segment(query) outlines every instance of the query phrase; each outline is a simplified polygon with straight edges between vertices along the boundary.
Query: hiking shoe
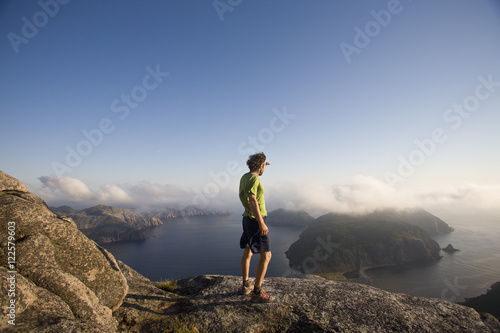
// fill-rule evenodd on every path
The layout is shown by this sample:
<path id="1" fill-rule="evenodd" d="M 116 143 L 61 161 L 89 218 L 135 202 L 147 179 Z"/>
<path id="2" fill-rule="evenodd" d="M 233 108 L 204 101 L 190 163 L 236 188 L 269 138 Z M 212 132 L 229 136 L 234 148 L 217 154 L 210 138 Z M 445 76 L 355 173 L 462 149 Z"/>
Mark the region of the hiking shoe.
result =
<path id="1" fill-rule="evenodd" d="M 254 288 L 254 284 L 251 282 L 250 281 L 250 286 L 246 287 L 245 285 L 242 286 L 240 292 L 241 295 L 248 295 L 252 292 Z"/>
<path id="2" fill-rule="evenodd" d="M 256 294 L 252 292 L 252 297 L 251 302 L 254 303 L 266 303 L 271 302 L 273 301 L 273 297 L 265 292 L 264 290 L 260 290 L 260 294 Z"/>

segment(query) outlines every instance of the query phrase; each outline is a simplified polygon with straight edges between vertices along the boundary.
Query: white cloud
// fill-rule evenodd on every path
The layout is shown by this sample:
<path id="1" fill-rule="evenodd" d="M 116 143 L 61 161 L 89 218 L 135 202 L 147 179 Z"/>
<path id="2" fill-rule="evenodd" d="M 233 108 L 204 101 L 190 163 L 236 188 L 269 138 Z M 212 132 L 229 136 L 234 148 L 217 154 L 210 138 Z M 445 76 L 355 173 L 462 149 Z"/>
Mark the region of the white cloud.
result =
<path id="1" fill-rule="evenodd" d="M 424 190 L 399 187 L 395 188 L 372 177 L 359 175 L 346 184 L 325 184 L 315 183 L 297 184 L 289 183 L 266 186 L 266 204 L 269 211 L 279 208 L 304 210 L 314 215 L 330 212 L 349 213 L 364 213 L 383 208 L 402 208 L 421 207 L 431 210 L 451 211 L 500 212 L 500 185 L 483 186 L 474 184 L 469 184 L 453 187 L 444 187 Z M 76 209 L 101 204 L 123 207 L 159 207 L 182 208 L 196 204 L 202 208 L 238 211 L 242 209 L 235 189 L 221 189 L 216 193 L 206 194 L 199 191 L 185 190 L 175 185 L 169 184 L 162 185 L 144 181 L 131 185 L 104 185 L 94 192 L 80 180 L 66 176 L 40 176 L 42 187 L 32 191 L 52 205 L 68 204 Z"/>
<path id="2" fill-rule="evenodd" d="M 295 184 L 279 185 L 272 189 L 269 196 L 270 203 L 287 208 L 305 210 L 313 214 L 319 214 L 332 211 L 340 213 L 363 213 L 382 208 L 395 207 L 406 208 L 415 206 L 416 202 L 413 197 L 407 194 L 401 193 L 392 187 L 371 177 L 359 175 L 353 178 L 350 183 L 333 185 L 316 183 L 310 184 Z"/>
<path id="3" fill-rule="evenodd" d="M 500 211 L 500 185 L 483 186 L 472 184 L 452 187 L 429 189 L 424 190 L 400 187 L 395 188 L 372 177 L 357 175 L 351 182 L 344 184 L 320 184 L 316 183 L 298 184 L 279 184 L 266 191 L 266 197 L 268 202 L 268 207 L 278 207 L 305 210 L 316 216 L 327 212 L 350 213 L 364 213 L 383 208 L 403 208 L 421 207 L 428 209 L 434 209 L 477 212 L 481 211 L 490 212 Z"/>
<path id="4" fill-rule="evenodd" d="M 487 185 L 468 184 L 454 187 L 449 186 L 441 188 L 429 189 L 420 191 L 415 195 L 418 200 L 423 206 L 435 208 L 452 210 L 457 213 L 469 210 L 489 212 L 500 212 L 500 185 Z"/>
<path id="5" fill-rule="evenodd" d="M 100 202 L 108 204 L 122 204 L 120 205 L 127 204 L 133 203 L 133 199 L 129 195 L 127 192 L 118 186 L 112 185 L 106 185 L 101 187 L 101 191 L 97 192 L 97 197 Z"/>
<path id="6" fill-rule="evenodd" d="M 132 197 L 135 202 L 139 202 L 143 205 L 148 204 L 152 206 L 166 203 L 178 205 L 188 205 L 188 201 L 191 194 L 174 185 L 168 184 L 165 185 L 155 184 L 146 181 L 142 181 L 132 185 L 126 185 L 124 190 Z"/>
<path id="7" fill-rule="evenodd" d="M 349 211 L 361 212 L 366 211 L 372 211 L 378 208 L 397 207 L 404 208 L 413 207 L 417 204 L 412 195 L 398 190 L 391 186 L 374 178 L 360 175 L 354 177 L 351 183 L 347 184 L 334 186 L 334 192 L 337 200 L 346 204 Z"/>
<path id="8" fill-rule="evenodd" d="M 95 195 L 83 182 L 77 179 L 66 176 L 50 175 L 52 176 L 43 176 L 39 178 L 45 190 L 52 194 L 52 197 L 68 197 L 76 201 L 84 201 L 94 199 Z"/>
<path id="9" fill-rule="evenodd" d="M 59 205 L 65 204 L 77 207 L 87 207 L 100 204 L 110 205 L 114 205 L 122 207 L 157 206 L 168 206 L 174 208 L 180 206 L 189 206 L 190 194 L 174 185 L 163 185 L 153 184 L 145 181 L 132 185 L 103 185 L 97 190 L 91 190 L 86 184 L 79 180 L 68 176 L 63 176 L 51 175 L 38 178 L 42 184 L 41 188 L 34 189 L 33 192 L 41 197 L 50 204 Z"/>

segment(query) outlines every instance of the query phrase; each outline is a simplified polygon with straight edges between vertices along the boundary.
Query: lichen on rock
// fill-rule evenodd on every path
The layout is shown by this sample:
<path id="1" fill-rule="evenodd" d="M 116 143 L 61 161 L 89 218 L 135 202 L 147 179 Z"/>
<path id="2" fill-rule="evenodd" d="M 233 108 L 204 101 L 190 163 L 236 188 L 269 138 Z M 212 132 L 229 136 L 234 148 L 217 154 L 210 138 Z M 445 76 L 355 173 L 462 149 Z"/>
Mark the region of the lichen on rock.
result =
<path id="1" fill-rule="evenodd" d="M 11 267 L 7 267 L 8 243 L 7 226 L 10 221 L 15 225 L 16 273 L 16 280 L 21 281 L 19 286 L 27 286 L 18 289 L 16 300 L 21 302 L 16 310 L 17 324 L 21 327 L 34 330 L 40 329 L 49 323 L 70 320 L 81 322 L 90 327 L 99 327 L 101 331 L 114 331 L 116 322 L 111 313 L 120 306 L 128 290 L 126 280 L 119 269 L 114 257 L 80 232 L 74 224 L 58 217 L 48 209 L 43 200 L 28 192 L 26 187 L 17 180 L 0 171 L 0 225 L 2 229 L 0 236 L 0 259 L 4 269 L 0 272 L 2 280 L 6 279 Z M 49 306 L 62 303 L 66 304 L 61 308 L 70 310 L 73 318 L 65 310 L 61 311 L 52 310 Z M 3 283 L 0 299 L 4 305 L 7 300 L 8 294 Z M 45 309 L 42 316 L 32 316 L 36 309 Z M 2 330 L 11 328 L 4 319 L 0 324 Z M 38 298 L 42 295 L 52 295 L 46 299 Z M 2 307 L 1 311 L 5 315 L 6 308 Z"/>

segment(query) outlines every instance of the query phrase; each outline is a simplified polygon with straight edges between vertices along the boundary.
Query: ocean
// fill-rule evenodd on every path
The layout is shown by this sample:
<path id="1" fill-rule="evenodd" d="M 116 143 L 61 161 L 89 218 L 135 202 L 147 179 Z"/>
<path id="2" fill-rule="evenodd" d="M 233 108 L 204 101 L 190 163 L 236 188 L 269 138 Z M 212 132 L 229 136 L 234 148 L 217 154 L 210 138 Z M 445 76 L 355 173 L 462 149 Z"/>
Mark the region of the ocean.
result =
<path id="1" fill-rule="evenodd" d="M 456 230 L 451 233 L 433 237 L 443 249 L 449 244 L 460 251 L 452 253 L 441 251 L 442 259 L 433 263 L 395 267 L 387 267 L 371 269 L 366 272 L 370 279 L 371 285 L 388 291 L 405 293 L 412 295 L 438 298 L 453 302 L 462 301 L 466 298 L 474 297 L 485 293 L 494 282 L 500 281 L 500 217 L 490 215 L 451 215 L 443 220 Z"/>
<path id="2" fill-rule="evenodd" d="M 153 281 L 157 281 L 165 279 L 177 279 L 206 274 L 241 275 L 240 261 L 243 253 L 239 246 L 239 242 L 242 232 L 241 215 L 231 214 L 233 215 L 179 218 L 169 220 L 161 226 L 153 228 L 147 231 L 148 238 L 143 241 L 127 241 L 104 244 L 102 245 L 117 258 Z M 268 269 L 267 276 L 279 277 L 287 274 L 288 269 L 288 261 L 284 253 L 295 240 L 297 240 L 303 228 L 280 227 L 268 225 L 271 235 L 271 243 L 272 259 Z M 251 271 L 255 272 L 259 255 L 255 255 L 251 263 Z"/>
<path id="3" fill-rule="evenodd" d="M 500 221 L 498 217 L 485 215 L 481 216 L 456 215 L 448 217 L 445 221 L 456 230 L 450 234 L 433 237 L 443 248 L 449 243 L 461 251 L 450 254 L 441 251 L 442 259 L 433 263 L 393 267 L 374 268 L 366 272 L 372 286 L 392 292 L 398 292 L 418 296 L 433 297 L 455 302 L 483 294 L 495 282 L 500 280 Z M 141 241 L 126 241 L 102 245 L 118 259 L 153 281 L 168 279 L 178 279 L 207 274 L 230 275 L 240 276 L 241 272 L 240 263 L 242 251 L 239 247 L 239 241 L 242 231 L 240 214 L 232 214 L 224 216 L 193 217 L 172 219 L 160 226 L 147 231 L 148 239 Z M 294 276 L 289 269 L 285 253 L 291 244 L 296 241 L 303 228 L 280 227 L 269 225 L 271 241 L 272 257 L 266 277 Z M 258 255 L 254 255 L 251 266 L 251 276 L 255 273 Z"/>

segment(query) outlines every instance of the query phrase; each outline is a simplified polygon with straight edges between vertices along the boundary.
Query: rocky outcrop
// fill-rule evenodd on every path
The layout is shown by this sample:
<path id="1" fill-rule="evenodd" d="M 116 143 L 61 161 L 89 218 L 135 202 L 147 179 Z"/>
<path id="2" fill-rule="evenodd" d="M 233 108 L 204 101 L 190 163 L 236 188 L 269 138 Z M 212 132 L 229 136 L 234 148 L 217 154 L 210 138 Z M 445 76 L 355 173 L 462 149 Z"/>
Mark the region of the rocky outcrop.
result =
<path id="1" fill-rule="evenodd" d="M 121 332 L 162 332 L 166 331 L 199 332 L 456 332 L 500 332 L 500 323 L 492 316 L 479 314 L 473 309 L 436 299 L 424 298 L 386 292 L 369 286 L 353 283 L 329 281 L 317 279 L 268 278 L 264 281 L 265 289 L 276 298 L 275 302 L 268 304 L 252 304 L 248 296 L 243 296 L 238 293 L 241 283 L 241 277 L 212 275 L 195 277 L 177 281 L 178 289 L 172 293 L 157 289 L 146 279 L 121 264 L 130 286 L 130 290 L 122 306 L 116 313 Z"/>
<path id="2" fill-rule="evenodd" d="M 459 249 L 455 249 L 452 245 L 453 244 L 449 244 L 444 248 L 442 248 L 443 251 L 449 253 L 453 253 L 457 251 L 461 251 Z"/>
<path id="3" fill-rule="evenodd" d="M 49 323 L 54 326 L 46 331 L 55 332 L 77 327 L 96 332 L 110 332 L 115 330 L 116 321 L 112 316 L 112 312 L 120 306 L 127 292 L 128 287 L 125 279 L 112 255 L 82 234 L 71 219 L 62 219 L 48 209 L 43 200 L 28 192 L 26 187 L 15 179 L 0 171 L 0 253 L 2 289 L 0 295 L 1 305 L 14 301 L 16 306 L 15 315 L 16 330 L 35 331 L 44 331 Z M 2 305 L 2 320 L 0 324 L 1 331 L 8 331 L 14 327 L 5 320 L 9 310 Z M 10 243 L 7 231 L 10 225 L 15 241 Z M 15 251 L 15 261 L 12 265 L 8 264 L 8 257 L 12 257 Z M 14 295 L 8 292 L 12 286 L 10 281 L 14 281 Z"/>

